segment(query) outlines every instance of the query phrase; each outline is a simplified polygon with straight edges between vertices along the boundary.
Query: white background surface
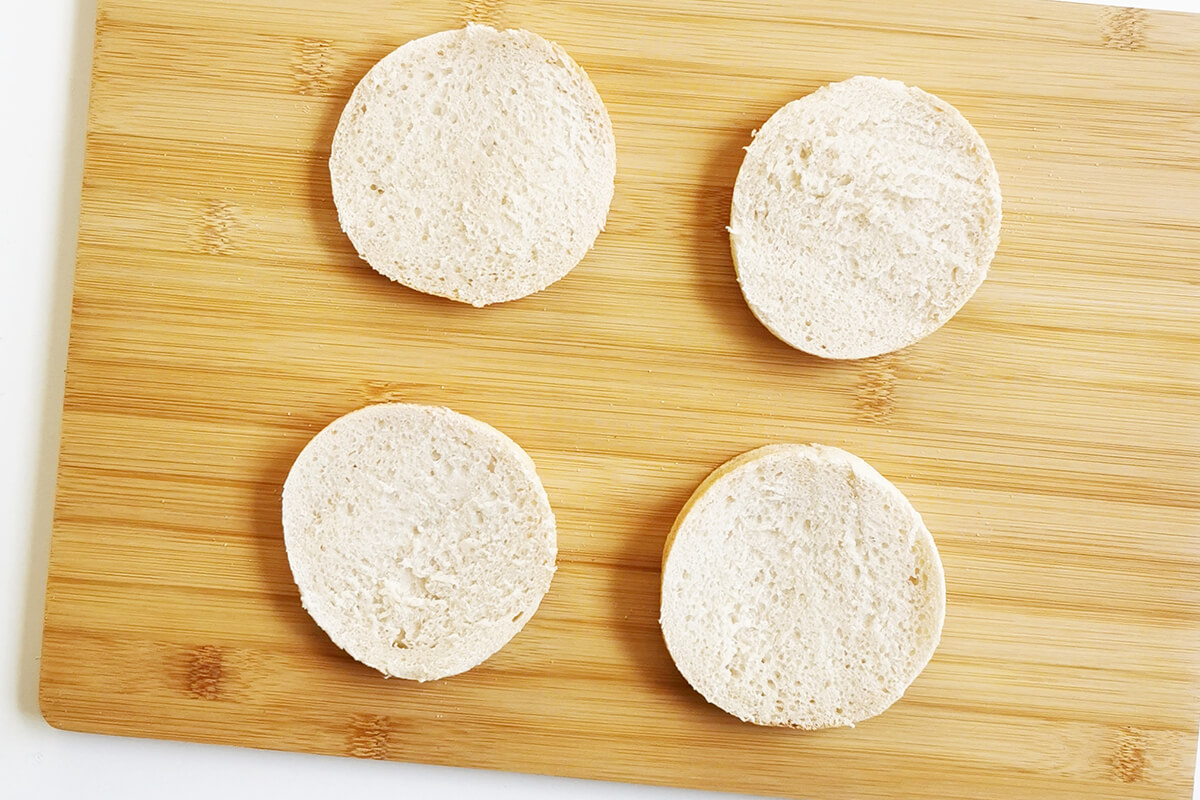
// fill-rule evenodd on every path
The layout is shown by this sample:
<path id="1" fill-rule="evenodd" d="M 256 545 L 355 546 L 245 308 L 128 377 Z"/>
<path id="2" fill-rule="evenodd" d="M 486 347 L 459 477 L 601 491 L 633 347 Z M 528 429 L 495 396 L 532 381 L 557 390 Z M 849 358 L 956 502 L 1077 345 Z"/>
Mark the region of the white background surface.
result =
<path id="1" fill-rule="evenodd" d="M 507 798 L 579 797 L 594 800 L 699 800 L 729 795 L 533 776 L 68 733 L 50 729 L 40 717 L 36 702 L 38 661 L 77 224 L 95 0 L 6 0 L 0 32 L 0 149 L 5 161 L 0 213 L 0 252 L 4 267 L 0 304 L 0 598 L 0 796 L 16 798 L 120 797 L 135 800 L 169 795 L 173 800 L 289 796 L 295 798 L 349 796 Z M 1200 12 L 1200 0 L 1156 0 L 1154 7 Z"/>

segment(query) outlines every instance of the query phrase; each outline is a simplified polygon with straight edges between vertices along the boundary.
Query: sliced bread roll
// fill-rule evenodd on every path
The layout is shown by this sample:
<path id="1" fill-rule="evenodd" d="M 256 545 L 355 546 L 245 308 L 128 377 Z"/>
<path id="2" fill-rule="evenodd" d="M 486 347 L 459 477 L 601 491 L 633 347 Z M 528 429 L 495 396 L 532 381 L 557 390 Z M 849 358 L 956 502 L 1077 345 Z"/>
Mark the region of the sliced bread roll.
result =
<path id="1" fill-rule="evenodd" d="M 503 647 L 528 622 L 551 584 L 556 558 L 555 519 L 531 459 L 516 443 L 489 425 L 445 408 L 405 404 L 368 406 L 336 420 L 309 441 L 293 465 L 283 489 L 283 527 L 289 562 L 305 609 L 336 644 L 359 661 L 389 676 L 425 681 L 457 674 L 476 666 Z"/>
<path id="2" fill-rule="evenodd" d="M 602 230 L 614 191 L 615 139 L 605 106 L 584 71 L 558 46 L 528 31 L 495 29 L 475 24 L 408 42 L 378 62 L 356 86 L 336 128 L 330 158 L 332 189 L 341 225 L 362 258 L 380 273 L 413 289 L 479 306 L 516 299 L 545 288 L 567 274 L 584 256 Z"/>
<path id="3" fill-rule="evenodd" d="M 998 246 L 1001 222 L 1001 195 L 997 173 L 984 141 L 957 110 L 935 96 L 893 80 L 860 76 L 824 87 L 779 109 L 754 136 L 735 183 L 729 229 L 737 276 L 749 308 L 772 333 L 799 350 L 827 358 L 864 358 L 900 349 L 934 332 L 958 311 L 982 283 Z"/>
<path id="4" fill-rule="evenodd" d="M 851 725 L 880 713 L 897 701 L 930 659 L 939 640 L 944 618 L 945 588 L 941 562 L 933 540 L 917 512 L 892 484 L 859 458 L 835 447 L 777 445 L 753 450 L 726 463 L 701 484 L 682 510 L 666 542 L 662 580 L 661 626 L 668 649 L 683 676 L 708 701 L 743 720 L 758 724 L 812 729 Z"/>

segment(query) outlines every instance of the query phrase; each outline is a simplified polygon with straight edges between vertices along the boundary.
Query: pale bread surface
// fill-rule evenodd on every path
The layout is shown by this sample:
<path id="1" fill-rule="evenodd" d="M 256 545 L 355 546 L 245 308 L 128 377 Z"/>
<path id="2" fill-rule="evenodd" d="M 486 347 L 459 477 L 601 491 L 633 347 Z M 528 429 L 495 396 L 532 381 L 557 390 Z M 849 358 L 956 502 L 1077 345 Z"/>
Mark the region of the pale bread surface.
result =
<path id="1" fill-rule="evenodd" d="M 773 445 L 745 453 L 714 471 L 693 494 L 678 517 L 664 548 L 661 624 L 668 650 L 685 679 L 707 700 L 740 719 L 758 724 L 812 729 L 851 725 L 883 712 L 897 700 L 930 660 L 939 640 L 945 613 L 945 584 L 942 564 L 932 537 L 915 510 L 899 490 L 859 458 L 837 448 L 814 445 Z"/>
<path id="2" fill-rule="evenodd" d="M 341 225 L 362 258 L 385 276 L 420 291 L 479 306 L 516 299 L 540 291 L 564 276 L 583 258 L 603 228 L 614 189 L 616 153 L 612 126 L 601 98 L 583 70 L 558 46 L 524 30 L 502 30 L 475 24 L 410 41 L 379 61 L 356 86 L 336 128 L 330 156 L 331 183 Z"/>
<path id="3" fill-rule="evenodd" d="M 530 619 L 551 584 L 556 558 L 555 519 L 531 458 L 512 440 L 487 424 L 445 408 L 395 403 L 369 406 L 339 418 L 315 436 L 296 459 L 283 489 L 283 527 L 289 562 L 306 611 L 341 649 L 386 675 L 423 681 L 454 675 L 476 666 L 504 646 Z"/>
<path id="4" fill-rule="evenodd" d="M 799 350 L 827 358 L 863 358 L 894 351 L 916 342 L 942 326 L 967 302 L 984 280 L 999 243 L 1002 211 L 999 178 L 985 142 L 955 107 L 920 89 L 892 80 L 860 76 L 824 87 L 779 109 L 753 137 L 736 180 L 729 227 L 733 259 L 744 296 L 753 313 L 776 336 Z"/>

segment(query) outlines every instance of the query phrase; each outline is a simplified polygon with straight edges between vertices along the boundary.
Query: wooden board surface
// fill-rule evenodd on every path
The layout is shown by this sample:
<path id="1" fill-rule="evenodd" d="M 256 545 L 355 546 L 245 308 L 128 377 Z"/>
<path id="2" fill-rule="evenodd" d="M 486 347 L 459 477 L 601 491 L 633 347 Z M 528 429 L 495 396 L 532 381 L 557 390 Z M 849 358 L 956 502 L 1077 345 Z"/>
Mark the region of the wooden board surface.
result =
<path id="1" fill-rule="evenodd" d="M 41 707 L 52 725 L 82 730 L 817 798 L 1188 798 L 1200 708 L 1200 578 L 1197 288 L 1200 280 L 1200 18 L 1040 2 L 687 2 L 389 2 L 104 0 L 100 3 L 42 666 Z M 826 442 L 858 453 L 905 490 L 934 532 L 947 569 L 948 614 L 941 648 L 901 703 L 857 728 L 810 733 L 749 727 L 705 704 L 675 672 L 656 627 L 660 549 L 674 515 L 704 475 L 737 452 L 776 441 Z M 391 285 L 360 262 L 336 223 L 326 163 L 333 126 L 356 80 L 394 45 L 470 19 L 529 28 L 561 43 L 587 69 L 609 107 L 619 146 L 618 182 L 607 232 L 568 278 L 535 297 L 479 311 Z M 752 319 L 735 284 L 724 226 L 742 146 L 778 105 L 859 72 L 920 84 L 959 107 L 992 147 L 1006 198 L 1002 243 L 989 280 L 958 317 L 924 342 L 889 357 L 828 364 L 785 347 Z M 560 569 L 540 612 L 511 644 L 475 671 L 431 685 L 384 680 L 339 652 L 301 610 L 284 555 L 279 510 L 281 481 L 305 441 L 330 420 L 365 403 L 398 399 L 450 405 L 502 428 L 534 456 L 559 519 Z"/>

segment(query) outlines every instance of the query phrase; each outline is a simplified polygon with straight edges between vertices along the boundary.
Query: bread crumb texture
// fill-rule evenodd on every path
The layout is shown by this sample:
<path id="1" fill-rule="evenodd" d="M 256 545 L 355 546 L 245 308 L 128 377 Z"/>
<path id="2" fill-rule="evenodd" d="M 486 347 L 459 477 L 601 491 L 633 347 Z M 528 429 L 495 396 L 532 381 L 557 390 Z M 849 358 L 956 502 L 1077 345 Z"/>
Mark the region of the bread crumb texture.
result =
<path id="1" fill-rule="evenodd" d="M 946 604 L 943 570 L 932 536 L 906 498 L 886 479 L 860 459 L 840 449 L 813 445 L 775 445 L 746 453 L 713 473 L 686 504 L 667 542 L 662 581 L 661 625 L 668 649 L 683 676 L 704 698 L 738 718 L 758 724 L 812 729 L 851 725 L 883 712 L 899 698 L 931 658 L 940 637 Z"/>
<path id="2" fill-rule="evenodd" d="M 480 664 L 511 640 L 530 619 L 549 587 L 555 570 L 556 536 L 554 516 L 531 459 L 515 442 L 487 424 L 445 408 L 396 403 L 368 406 L 336 420 L 313 438 L 295 461 L 283 489 L 283 527 L 289 562 L 305 609 L 336 644 L 358 660 L 387 675 L 424 681 L 457 674 Z"/>
<path id="3" fill-rule="evenodd" d="M 331 182 L 340 222 L 361 257 L 382 274 L 416 290 L 479 306 L 516 299 L 541 290 L 563 277 L 583 258 L 602 230 L 613 195 L 616 157 L 613 131 L 605 106 L 586 74 L 562 48 L 530 32 L 473 24 L 408 42 L 377 63 L 356 86 L 335 130 L 330 159 Z"/>
<path id="4" fill-rule="evenodd" d="M 929 93 L 893 80 L 860 76 L 822 88 L 779 109 L 753 137 L 735 183 L 729 229 L 737 276 L 750 309 L 769 330 L 795 348 L 827 358 L 862 358 L 894 351 L 918 341 L 944 324 L 966 303 L 983 281 L 1000 241 L 1001 203 L 999 179 L 985 142 L 955 108 Z"/>

